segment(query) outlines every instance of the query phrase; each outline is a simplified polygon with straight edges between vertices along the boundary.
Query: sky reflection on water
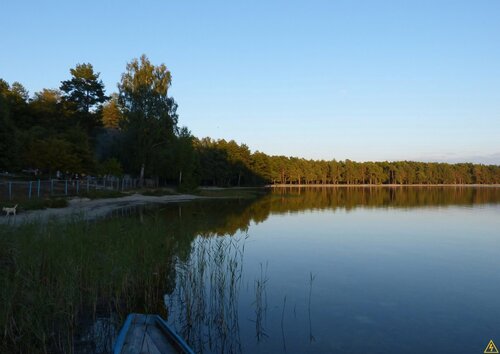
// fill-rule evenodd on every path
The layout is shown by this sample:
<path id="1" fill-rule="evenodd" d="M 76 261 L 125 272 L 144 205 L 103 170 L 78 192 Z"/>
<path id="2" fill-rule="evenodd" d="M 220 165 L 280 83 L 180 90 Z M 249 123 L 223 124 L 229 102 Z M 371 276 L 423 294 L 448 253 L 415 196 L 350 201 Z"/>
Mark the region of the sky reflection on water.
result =
<path id="1" fill-rule="evenodd" d="M 447 206 L 421 204 L 416 208 L 357 207 L 353 209 L 341 208 L 308 208 L 306 204 L 302 210 L 271 212 L 264 222 L 251 222 L 247 231 L 239 231 L 234 237 L 244 238 L 247 233 L 238 301 L 238 345 L 231 350 L 248 353 L 263 352 L 315 353 L 322 352 L 348 353 L 355 352 L 386 353 L 460 353 L 481 352 L 491 338 L 500 342 L 500 303 L 498 299 L 500 259 L 500 206 L 494 199 L 485 204 L 453 203 Z M 260 277 L 261 268 L 265 268 L 265 315 L 261 324 L 264 335 L 258 338 L 256 330 L 256 282 Z M 205 345 L 203 350 L 210 352 L 210 345 Z M 322 191 L 308 191 L 308 198 L 314 193 Z M 438 195 L 442 201 L 448 197 Z"/>

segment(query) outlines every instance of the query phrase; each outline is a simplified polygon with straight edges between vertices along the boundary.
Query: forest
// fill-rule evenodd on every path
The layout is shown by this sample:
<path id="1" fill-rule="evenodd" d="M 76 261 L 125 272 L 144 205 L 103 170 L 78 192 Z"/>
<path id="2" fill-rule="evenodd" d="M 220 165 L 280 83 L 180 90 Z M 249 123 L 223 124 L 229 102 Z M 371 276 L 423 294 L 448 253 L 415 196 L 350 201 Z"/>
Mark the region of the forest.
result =
<path id="1" fill-rule="evenodd" d="M 199 185 L 227 187 L 234 186 L 256 186 L 270 184 L 342 185 L 347 184 L 500 184 L 500 166 L 465 163 L 452 164 L 403 161 L 364 162 L 328 160 L 310 160 L 297 157 L 271 156 L 259 151 L 252 152 L 247 145 L 232 141 L 193 137 L 188 128 L 180 125 L 176 100 L 168 94 L 173 78 L 165 64 L 155 65 L 144 55 L 129 62 L 117 86 L 117 91 L 108 95 L 98 72 L 90 63 L 78 64 L 69 70 L 69 77 L 57 89 L 47 88 L 31 95 L 20 82 L 9 83 L 0 78 L 0 171 L 2 175 L 23 174 L 32 178 L 54 178 L 59 175 L 78 174 L 83 178 L 87 176 L 120 176 L 127 175 L 138 177 L 141 182 L 146 178 L 153 179 L 164 185 L 176 185 L 181 189 L 192 189 Z"/>

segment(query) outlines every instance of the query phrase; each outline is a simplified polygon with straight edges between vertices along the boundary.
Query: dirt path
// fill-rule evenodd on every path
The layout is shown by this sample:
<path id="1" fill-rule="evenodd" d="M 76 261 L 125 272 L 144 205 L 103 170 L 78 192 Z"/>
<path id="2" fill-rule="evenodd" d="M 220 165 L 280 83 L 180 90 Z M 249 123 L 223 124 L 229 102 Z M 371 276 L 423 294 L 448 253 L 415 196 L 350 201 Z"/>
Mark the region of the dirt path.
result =
<path id="1" fill-rule="evenodd" d="M 197 199 L 207 199 L 204 197 L 189 195 L 144 196 L 137 193 L 132 195 L 118 198 L 96 199 L 92 200 L 87 198 L 76 198 L 69 200 L 68 206 L 64 208 L 35 210 L 24 212 L 17 215 L 8 217 L 4 215 L 0 216 L 0 224 L 17 224 L 26 222 L 41 221 L 46 221 L 52 218 L 65 218 L 78 216 L 84 219 L 91 219 L 104 216 L 115 210 L 126 207 L 150 204 L 163 204 L 175 202 L 182 202 L 191 201 Z"/>

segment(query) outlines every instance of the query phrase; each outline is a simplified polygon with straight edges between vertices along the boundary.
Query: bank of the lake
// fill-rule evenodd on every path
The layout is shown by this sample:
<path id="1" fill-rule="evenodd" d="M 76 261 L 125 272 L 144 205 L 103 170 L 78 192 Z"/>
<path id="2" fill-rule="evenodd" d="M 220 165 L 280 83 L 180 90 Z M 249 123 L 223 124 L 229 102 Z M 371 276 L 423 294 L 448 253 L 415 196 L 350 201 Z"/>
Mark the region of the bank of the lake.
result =
<path id="1" fill-rule="evenodd" d="M 109 198 L 97 198 L 93 199 L 84 197 L 79 197 L 69 198 L 65 206 L 56 208 L 49 208 L 24 211 L 15 216 L 6 216 L 2 215 L 0 218 L 0 224 L 19 224 L 39 221 L 44 222 L 48 220 L 57 218 L 64 219 L 75 217 L 83 220 L 87 220 L 106 216 L 117 210 L 153 204 L 163 205 L 162 204 L 185 202 L 201 199 L 234 198 L 254 198 L 265 193 L 265 190 L 257 187 L 253 188 L 213 188 L 209 187 L 197 190 L 195 194 L 176 194 L 170 191 L 146 190 L 141 193 L 137 193 Z M 14 201 L 8 205 L 14 205 Z"/>

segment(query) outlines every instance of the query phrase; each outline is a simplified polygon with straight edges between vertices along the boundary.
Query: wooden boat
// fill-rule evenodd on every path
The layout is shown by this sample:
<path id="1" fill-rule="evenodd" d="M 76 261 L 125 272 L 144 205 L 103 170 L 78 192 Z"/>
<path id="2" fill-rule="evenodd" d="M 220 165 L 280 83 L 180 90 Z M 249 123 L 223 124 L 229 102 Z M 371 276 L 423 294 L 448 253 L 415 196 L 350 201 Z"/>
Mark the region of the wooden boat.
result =
<path id="1" fill-rule="evenodd" d="M 193 351 L 180 336 L 176 334 L 160 316 L 156 315 L 134 314 L 129 314 L 119 334 L 114 347 L 114 354 L 137 354 L 141 353 L 162 354 L 194 354 Z"/>

